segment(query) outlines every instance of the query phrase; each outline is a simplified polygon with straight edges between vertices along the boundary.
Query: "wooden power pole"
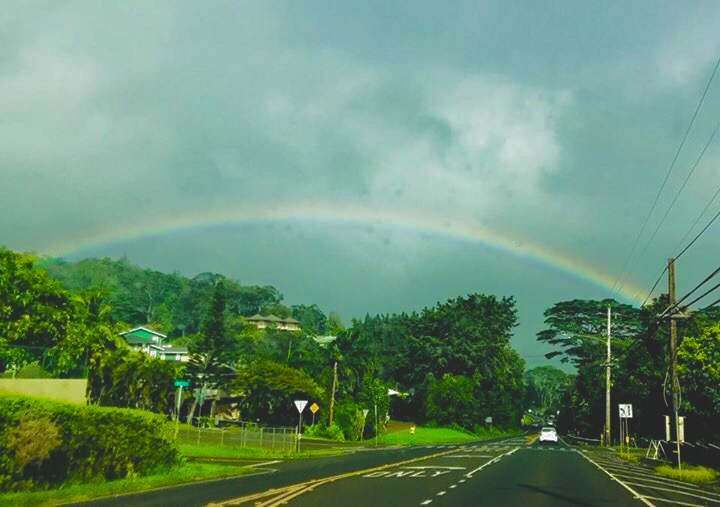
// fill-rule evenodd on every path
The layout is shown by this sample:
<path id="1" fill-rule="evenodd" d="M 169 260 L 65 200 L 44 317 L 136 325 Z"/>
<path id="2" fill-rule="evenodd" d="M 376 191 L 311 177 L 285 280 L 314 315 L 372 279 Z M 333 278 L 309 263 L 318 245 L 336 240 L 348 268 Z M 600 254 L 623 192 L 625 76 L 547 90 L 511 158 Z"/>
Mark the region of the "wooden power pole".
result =
<path id="1" fill-rule="evenodd" d="M 677 446 L 678 469 L 681 470 L 680 440 L 679 429 L 679 419 L 678 415 L 679 409 L 679 394 L 678 390 L 679 384 L 677 373 L 677 323 L 676 319 L 677 309 L 672 307 L 676 304 L 675 271 L 674 260 L 671 256 L 668 260 L 668 293 L 670 313 L 670 354 L 672 404 L 672 408 L 675 421 L 675 438 Z"/>
<path id="2" fill-rule="evenodd" d="M 611 401 L 610 397 L 611 385 L 611 306 L 608 304 L 607 311 L 607 355 L 606 362 L 606 397 L 605 430 L 605 434 L 604 438 L 606 447 L 611 445 Z"/>
<path id="3" fill-rule="evenodd" d="M 334 409 L 335 395 L 337 380 L 337 360 L 335 360 L 333 372 L 333 377 L 332 390 L 330 402 L 329 417 L 329 426 L 332 425 L 333 421 Z"/>

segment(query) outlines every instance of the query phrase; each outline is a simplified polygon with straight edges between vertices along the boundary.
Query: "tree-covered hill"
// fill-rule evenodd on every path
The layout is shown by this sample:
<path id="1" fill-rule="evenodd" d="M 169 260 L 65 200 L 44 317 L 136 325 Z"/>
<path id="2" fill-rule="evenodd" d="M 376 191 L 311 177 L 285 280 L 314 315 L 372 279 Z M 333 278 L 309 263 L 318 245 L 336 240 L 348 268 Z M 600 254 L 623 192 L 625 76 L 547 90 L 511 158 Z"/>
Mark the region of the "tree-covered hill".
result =
<path id="1" fill-rule="evenodd" d="M 234 315 L 249 316 L 267 309 L 282 313 L 284 307 L 272 308 L 283 301 L 283 295 L 273 286 L 243 285 L 220 274 L 201 273 L 191 279 L 179 273 L 165 273 L 140 267 L 124 259 L 115 260 L 107 258 L 99 259 L 89 258 L 74 262 L 53 258 L 38 263 L 46 268 L 50 277 L 58 280 L 65 289 L 79 291 L 92 288 L 104 290 L 107 303 L 111 306 L 110 317 L 117 322 L 124 322 L 130 325 L 151 324 L 173 336 L 178 336 L 197 332 L 214 287 L 219 280 L 224 281 L 228 311 Z M 299 305 L 295 313 L 292 308 L 286 309 L 290 314 L 302 314 L 308 322 L 306 305 Z"/>

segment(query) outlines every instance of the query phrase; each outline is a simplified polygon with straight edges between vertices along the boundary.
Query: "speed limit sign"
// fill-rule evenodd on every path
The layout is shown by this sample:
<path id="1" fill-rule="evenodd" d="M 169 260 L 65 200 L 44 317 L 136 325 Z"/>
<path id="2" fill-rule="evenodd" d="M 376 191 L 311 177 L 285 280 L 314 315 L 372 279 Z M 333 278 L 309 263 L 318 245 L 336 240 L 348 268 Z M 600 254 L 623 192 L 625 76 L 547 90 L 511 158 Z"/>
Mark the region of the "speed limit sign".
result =
<path id="1" fill-rule="evenodd" d="M 632 405 L 630 404 L 619 404 L 619 414 L 620 418 L 631 418 L 633 417 L 632 412 Z"/>

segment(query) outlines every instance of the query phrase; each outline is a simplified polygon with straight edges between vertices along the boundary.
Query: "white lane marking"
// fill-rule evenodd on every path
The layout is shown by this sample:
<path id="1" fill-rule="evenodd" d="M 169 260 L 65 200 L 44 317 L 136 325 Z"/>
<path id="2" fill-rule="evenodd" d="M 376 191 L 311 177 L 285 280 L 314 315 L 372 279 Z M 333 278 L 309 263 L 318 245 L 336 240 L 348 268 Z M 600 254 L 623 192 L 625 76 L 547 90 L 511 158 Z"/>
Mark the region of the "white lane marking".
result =
<path id="1" fill-rule="evenodd" d="M 520 448 L 518 447 L 498 456 L 489 461 L 466 474 L 466 477 L 472 478 L 473 474 L 498 461 L 504 457 L 512 454 Z"/>
<path id="2" fill-rule="evenodd" d="M 707 497 L 691 493 L 679 491 L 676 489 L 672 489 L 638 483 L 628 482 L 627 484 L 638 486 L 648 489 L 652 489 L 669 492 L 680 495 L 690 496 L 715 503 L 720 504 L 720 500 Z"/>
<path id="3" fill-rule="evenodd" d="M 431 499 L 427 499 L 429 500 L 426 500 L 420 503 L 420 505 L 427 505 L 431 503 L 432 503 L 433 500 Z"/>
<path id="4" fill-rule="evenodd" d="M 462 483 L 466 482 L 466 479 L 462 479 L 457 482 Z"/>
<path id="5" fill-rule="evenodd" d="M 632 493 L 634 497 L 638 499 L 646 505 L 650 507 L 657 507 L 652 503 L 647 500 L 633 489 L 622 481 L 616 478 L 614 475 L 597 463 L 590 458 L 583 452 L 577 451 L 579 455 L 580 455 L 594 465 L 600 470 L 609 476 L 613 480 L 617 482 L 622 486 Z"/>
<path id="6" fill-rule="evenodd" d="M 624 477 L 630 479 L 630 480 L 645 481 L 678 488 L 686 489 L 692 491 L 700 492 L 714 496 L 720 497 L 720 494 L 707 491 L 700 488 L 692 487 L 690 484 L 684 483 L 667 482 L 662 480 L 662 477 L 652 478 L 647 478 L 645 474 L 641 475 L 625 471 L 621 473 L 614 474 L 619 477 Z"/>
<path id="7" fill-rule="evenodd" d="M 452 454 L 447 456 L 443 456 L 443 458 L 491 458 L 495 456 L 489 455 L 468 454 L 464 454 L 458 455 Z"/>
<path id="8" fill-rule="evenodd" d="M 466 467 L 454 466 L 439 466 L 432 465 L 428 466 L 404 466 L 400 468 L 417 469 L 441 469 L 458 470 L 462 470 L 466 469 Z"/>
<path id="9" fill-rule="evenodd" d="M 250 467 L 257 467 L 269 465 L 278 463 L 282 463 L 282 460 L 274 460 L 272 461 L 271 461 L 260 463 L 248 465 L 246 466 Z"/>
<path id="10" fill-rule="evenodd" d="M 441 491 L 437 493 L 437 496 L 442 496 L 446 494 L 446 491 Z"/>
<path id="11" fill-rule="evenodd" d="M 452 489 L 456 488 L 458 486 L 454 484 L 452 485 L 450 485 L 449 488 Z"/>
<path id="12" fill-rule="evenodd" d="M 662 502 L 691 507 L 706 507 L 701 505 L 671 500 L 665 498 L 646 496 L 643 498 L 647 498 L 653 500 L 662 501 Z"/>

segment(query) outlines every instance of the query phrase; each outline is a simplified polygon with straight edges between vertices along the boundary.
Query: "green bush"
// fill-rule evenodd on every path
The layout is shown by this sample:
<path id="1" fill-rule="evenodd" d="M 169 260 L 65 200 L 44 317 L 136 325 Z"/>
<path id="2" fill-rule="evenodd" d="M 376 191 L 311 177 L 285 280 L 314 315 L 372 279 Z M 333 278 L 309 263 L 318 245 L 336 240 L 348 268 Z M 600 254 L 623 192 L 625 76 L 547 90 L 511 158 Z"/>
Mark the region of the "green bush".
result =
<path id="1" fill-rule="evenodd" d="M 329 426 L 322 424 L 317 424 L 309 426 L 305 425 L 304 435 L 308 437 L 317 437 L 340 441 L 344 441 L 345 439 L 343 430 L 336 424 L 334 423 Z"/>
<path id="2" fill-rule="evenodd" d="M 352 399 L 348 398 L 337 403 L 336 408 L 336 416 L 335 421 L 342 431 L 346 440 L 356 441 L 360 439 L 363 428 L 364 419 L 362 412 L 357 404 Z"/>
<path id="3" fill-rule="evenodd" d="M 177 465 L 182 459 L 174 446 L 164 416 L 137 410 L 71 404 L 36 398 L 13 396 L 0 396 L 0 491 L 16 490 L 54 486 L 70 481 L 85 481 L 95 479 L 110 479 L 147 475 L 156 468 Z"/>

